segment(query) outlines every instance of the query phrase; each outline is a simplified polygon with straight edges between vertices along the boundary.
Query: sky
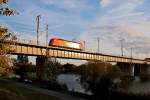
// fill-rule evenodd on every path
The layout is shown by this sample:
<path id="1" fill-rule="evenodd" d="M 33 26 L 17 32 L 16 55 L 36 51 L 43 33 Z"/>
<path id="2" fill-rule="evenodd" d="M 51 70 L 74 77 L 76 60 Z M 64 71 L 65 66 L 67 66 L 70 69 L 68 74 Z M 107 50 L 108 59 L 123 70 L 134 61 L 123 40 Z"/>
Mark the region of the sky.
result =
<path id="1" fill-rule="evenodd" d="M 0 25 L 6 26 L 13 32 L 17 35 L 20 40 L 31 40 L 34 44 L 36 41 L 36 24 L 37 26 L 36 16 L 41 15 L 40 22 L 40 31 L 39 40 L 41 45 L 45 43 L 46 35 L 46 25 L 48 24 L 49 28 L 48 32 L 49 34 L 48 38 L 50 39 L 54 37 L 57 37 L 65 39 L 70 40 L 81 42 L 85 41 L 86 45 L 86 51 L 97 52 L 97 43 L 98 45 L 97 39 L 99 36 L 100 40 L 100 52 L 102 53 L 116 55 L 121 55 L 121 40 L 123 40 L 123 52 L 125 56 L 130 56 L 132 47 L 133 57 L 138 58 L 142 58 L 149 57 L 150 41 L 150 0 L 10 0 L 6 6 L 16 9 L 19 14 L 14 16 L 9 17 L 5 16 L 0 16 Z"/>

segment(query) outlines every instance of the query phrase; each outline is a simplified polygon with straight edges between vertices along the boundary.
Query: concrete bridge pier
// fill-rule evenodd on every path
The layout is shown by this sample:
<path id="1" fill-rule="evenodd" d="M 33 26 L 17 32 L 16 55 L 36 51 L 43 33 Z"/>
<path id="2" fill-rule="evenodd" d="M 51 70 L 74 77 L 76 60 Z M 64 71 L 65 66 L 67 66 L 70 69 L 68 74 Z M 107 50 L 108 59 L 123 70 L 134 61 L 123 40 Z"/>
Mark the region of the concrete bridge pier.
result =
<path id="1" fill-rule="evenodd" d="M 149 69 L 150 66 L 146 64 L 142 64 L 141 66 L 140 64 L 140 75 L 150 75 L 150 67 Z"/>
<path id="2" fill-rule="evenodd" d="M 141 65 L 139 64 L 134 64 L 134 76 L 140 76 L 141 69 Z"/>
<path id="3" fill-rule="evenodd" d="M 128 63 L 126 63 L 118 62 L 117 65 L 118 66 L 120 67 L 122 74 L 122 76 L 134 76 L 134 68 L 135 68 L 134 64 Z"/>
<path id="4" fill-rule="evenodd" d="M 149 69 L 150 66 L 146 64 L 140 64 L 126 63 L 119 62 L 118 61 L 117 66 L 119 66 L 122 72 L 122 75 L 125 76 L 143 76 L 141 75 L 146 76 L 150 75 L 150 67 Z"/>
<path id="5" fill-rule="evenodd" d="M 47 57 L 43 56 L 38 56 L 36 59 L 36 75 L 38 79 L 38 80 L 42 80 L 44 76 L 45 65 L 47 61 Z"/>

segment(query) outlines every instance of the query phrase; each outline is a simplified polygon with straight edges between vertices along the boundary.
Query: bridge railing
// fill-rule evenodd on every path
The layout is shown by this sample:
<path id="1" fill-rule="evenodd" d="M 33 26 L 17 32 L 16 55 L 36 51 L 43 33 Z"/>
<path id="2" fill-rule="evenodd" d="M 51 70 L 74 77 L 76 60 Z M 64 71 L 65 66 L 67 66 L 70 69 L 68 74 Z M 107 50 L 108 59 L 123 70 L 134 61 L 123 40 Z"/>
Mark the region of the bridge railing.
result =
<path id="1" fill-rule="evenodd" d="M 37 41 L 35 40 L 31 40 L 23 39 L 19 38 L 19 40 L 18 38 L 16 42 L 21 43 L 28 44 L 37 45 Z M 46 46 L 46 43 L 42 42 L 39 41 L 39 45 L 42 46 Z"/>

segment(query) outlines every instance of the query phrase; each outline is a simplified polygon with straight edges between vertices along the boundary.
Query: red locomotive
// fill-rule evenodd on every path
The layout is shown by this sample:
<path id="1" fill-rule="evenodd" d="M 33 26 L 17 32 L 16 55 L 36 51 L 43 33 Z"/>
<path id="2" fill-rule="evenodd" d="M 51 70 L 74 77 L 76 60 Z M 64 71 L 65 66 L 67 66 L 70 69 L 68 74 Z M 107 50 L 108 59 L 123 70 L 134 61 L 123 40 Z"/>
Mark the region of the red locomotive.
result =
<path id="1" fill-rule="evenodd" d="M 75 41 L 70 41 L 58 38 L 52 38 L 49 43 L 49 46 L 55 46 L 65 48 L 79 50 L 83 50 L 84 48 L 84 47 L 83 43 L 73 42 Z"/>

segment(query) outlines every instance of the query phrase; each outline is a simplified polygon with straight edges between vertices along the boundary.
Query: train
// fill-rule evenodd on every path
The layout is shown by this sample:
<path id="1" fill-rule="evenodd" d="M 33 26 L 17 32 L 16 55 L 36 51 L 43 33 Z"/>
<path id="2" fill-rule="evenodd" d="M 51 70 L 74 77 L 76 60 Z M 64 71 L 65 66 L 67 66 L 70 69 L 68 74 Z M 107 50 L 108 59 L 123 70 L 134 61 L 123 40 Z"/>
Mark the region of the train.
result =
<path id="1" fill-rule="evenodd" d="M 81 43 L 67 40 L 59 38 L 52 38 L 51 40 L 50 38 L 49 45 L 49 46 L 62 47 L 60 48 L 70 49 L 83 51 L 84 49 L 84 45 L 81 41 Z"/>

